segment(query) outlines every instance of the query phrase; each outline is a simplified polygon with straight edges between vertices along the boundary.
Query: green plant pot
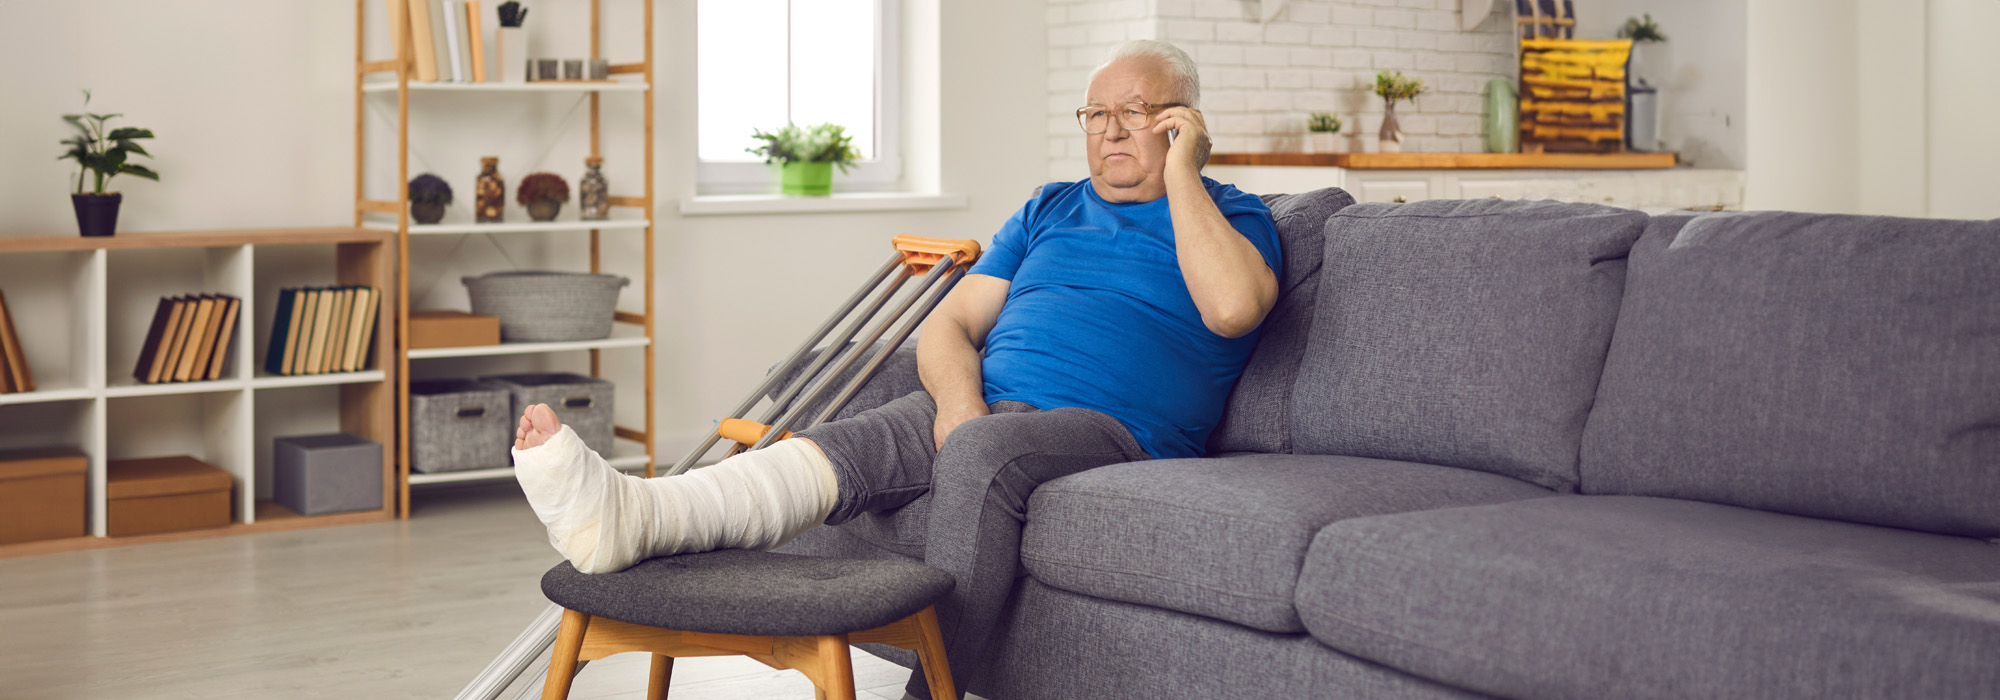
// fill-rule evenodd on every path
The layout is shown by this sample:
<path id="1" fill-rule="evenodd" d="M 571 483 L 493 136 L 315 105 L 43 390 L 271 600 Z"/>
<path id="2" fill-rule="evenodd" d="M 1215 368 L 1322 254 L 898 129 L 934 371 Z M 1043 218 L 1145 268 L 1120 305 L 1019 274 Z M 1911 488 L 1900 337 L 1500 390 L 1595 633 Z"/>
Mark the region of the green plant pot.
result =
<path id="1" fill-rule="evenodd" d="M 781 166 L 781 192 L 786 195 L 830 196 L 833 167 L 832 162 L 787 162 Z"/>

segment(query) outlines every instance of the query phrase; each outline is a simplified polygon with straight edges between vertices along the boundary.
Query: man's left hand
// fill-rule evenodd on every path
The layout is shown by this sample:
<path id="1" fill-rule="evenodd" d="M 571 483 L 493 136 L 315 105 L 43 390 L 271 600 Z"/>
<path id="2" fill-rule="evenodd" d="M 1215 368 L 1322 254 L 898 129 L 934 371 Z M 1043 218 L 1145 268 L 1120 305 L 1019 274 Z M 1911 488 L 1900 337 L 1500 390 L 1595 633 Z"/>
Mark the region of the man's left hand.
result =
<path id="1" fill-rule="evenodd" d="M 1171 107 L 1161 112 L 1151 131 L 1157 134 L 1166 134 L 1170 129 L 1178 132 L 1169 150 L 1167 159 L 1169 168 L 1186 167 L 1192 172 L 1198 172 L 1205 160 L 1211 146 L 1203 115 L 1199 110 L 1188 107 Z"/>

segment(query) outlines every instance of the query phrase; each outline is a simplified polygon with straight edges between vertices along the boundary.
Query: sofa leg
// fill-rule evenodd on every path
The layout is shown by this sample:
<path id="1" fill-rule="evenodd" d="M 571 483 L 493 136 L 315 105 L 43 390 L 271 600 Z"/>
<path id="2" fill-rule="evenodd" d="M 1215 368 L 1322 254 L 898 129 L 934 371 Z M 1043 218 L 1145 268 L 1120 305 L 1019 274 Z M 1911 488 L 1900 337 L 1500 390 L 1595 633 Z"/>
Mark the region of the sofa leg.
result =
<path id="1" fill-rule="evenodd" d="M 647 700 L 663 700 L 667 699 L 674 659 L 663 654 L 653 653 L 648 688 Z"/>

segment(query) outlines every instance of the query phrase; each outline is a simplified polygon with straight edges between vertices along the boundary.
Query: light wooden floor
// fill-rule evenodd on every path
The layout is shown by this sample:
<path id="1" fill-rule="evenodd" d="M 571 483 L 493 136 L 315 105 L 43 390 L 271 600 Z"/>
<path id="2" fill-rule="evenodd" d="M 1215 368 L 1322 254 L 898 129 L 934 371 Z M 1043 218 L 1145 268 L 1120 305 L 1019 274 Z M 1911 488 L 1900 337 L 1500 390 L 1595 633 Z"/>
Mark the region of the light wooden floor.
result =
<path id="1" fill-rule="evenodd" d="M 0 699 L 51 700 L 90 698 L 352 698 L 433 700 L 452 697 L 548 604 L 537 588 L 541 573 L 560 560 L 512 483 L 426 492 L 412 520 L 86 551 L 0 560 Z M 675 666 L 672 697 L 693 700 L 813 698 L 812 685 L 796 672 L 779 672 L 744 658 L 681 659 Z M 642 699 L 647 657 L 627 654 L 592 664 L 579 675 L 572 699 Z M 908 671 L 857 651 L 854 663 L 861 700 L 899 700 Z"/>

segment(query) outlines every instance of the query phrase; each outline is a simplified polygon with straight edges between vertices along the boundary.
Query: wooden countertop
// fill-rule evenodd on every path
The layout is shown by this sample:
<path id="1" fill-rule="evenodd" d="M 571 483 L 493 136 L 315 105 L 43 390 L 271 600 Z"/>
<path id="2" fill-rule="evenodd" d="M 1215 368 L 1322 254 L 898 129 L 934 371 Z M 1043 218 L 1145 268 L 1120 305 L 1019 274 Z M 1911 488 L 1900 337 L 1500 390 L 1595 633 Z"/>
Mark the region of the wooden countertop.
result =
<path id="1" fill-rule="evenodd" d="M 1298 153 L 1216 153 L 1211 156 L 1209 165 L 1297 166 L 1338 167 L 1352 169 L 1563 169 L 1586 170 L 1621 169 L 1663 169 L 1675 167 L 1676 157 L 1674 153 L 1626 153 L 1604 154 L 1559 153 L 1360 153 L 1315 154 Z"/>
<path id="2" fill-rule="evenodd" d="M 74 233 L 60 234 L 0 234 L 0 253 L 17 252 L 78 251 L 101 249 L 140 249 L 163 248 L 222 247 L 248 244 L 261 245 L 285 245 L 327 243 L 372 243 L 392 240 L 394 233 L 349 227 L 258 229 L 160 232 L 123 232 L 108 237 L 84 237 Z"/>

